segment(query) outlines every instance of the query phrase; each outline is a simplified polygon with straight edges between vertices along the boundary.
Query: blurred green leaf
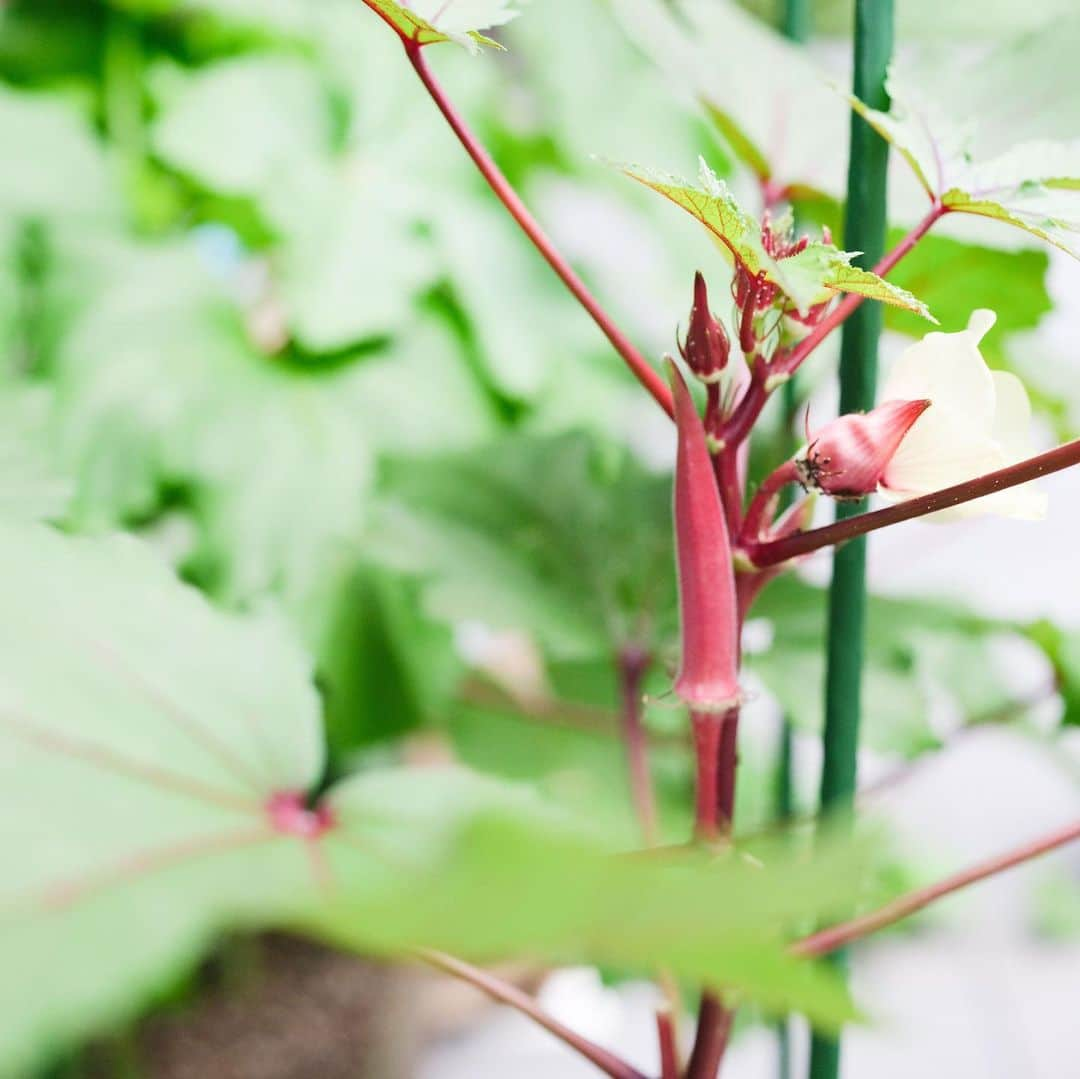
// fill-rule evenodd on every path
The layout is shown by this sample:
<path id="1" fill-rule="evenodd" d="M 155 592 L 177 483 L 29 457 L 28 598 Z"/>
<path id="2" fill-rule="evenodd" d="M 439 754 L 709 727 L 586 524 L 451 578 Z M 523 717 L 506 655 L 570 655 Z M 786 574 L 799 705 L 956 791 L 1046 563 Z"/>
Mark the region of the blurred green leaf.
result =
<path id="1" fill-rule="evenodd" d="M 532 784 L 548 801 L 601 828 L 608 835 L 620 837 L 628 848 L 641 843 L 641 829 L 634 810 L 628 780 L 626 757 L 617 711 L 614 664 L 594 664 L 607 692 L 594 701 L 584 701 L 578 684 L 573 695 L 557 692 L 541 700 L 519 701 L 476 679 L 466 684 L 464 698 L 449 711 L 448 730 L 459 760 L 478 771 Z M 688 733 L 654 736 L 649 755 L 658 808 L 662 841 L 680 843 L 692 830 L 692 764 Z"/>
<path id="2" fill-rule="evenodd" d="M 978 720 L 1007 707 L 1012 701 L 1007 683 L 999 676 L 990 648 L 995 638 L 1009 632 L 1012 627 L 959 611 L 933 601 L 871 597 L 868 609 L 864 703 L 864 741 L 872 749 L 911 757 L 941 744 L 929 721 L 932 700 L 948 699 L 967 719 Z M 749 669 L 759 675 L 793 721 L 807 729 L 818 731 L 822 724 L 824 664 L 820 645 L 825 613 L 826 592 L 786 575 L 771 583 L 753 609 L 751 618 L 766 618 L 773 624 L 773 643 L 767 651 L 746 657 Z"/>
<path id="3" fill-rule="evenodd" d="M 1068 726 L 1080 726 L 1080 632 L 1064 628 L 1043 619 L 1027 627 L 1026 636 L 1040 648 L 1053 670 L 1057 691 L 1061 696 L 1064 708 L 1061 722 Z"/>
<path id="4" fill-rule="evenodd" d="M 127 538 L 70 539 L 40 527 L 0 525 L 4 618 L 0 684 L 0 758 L 3 762 L 4 872 L 0 893 L 0 937 L 6 958 L 0 988 L 5 1020 L 0 1031 L 0 1071 L 20 1074 L 35 1053 L 54 1052 L 65 1040 L 111 1021 L 196 956 L 223 922 L 280 912 L 311 892 L 310 869 L 302 844 L 272 832 L 261 804 L 275 790 L 307 789 L 320 773 L 323 755 L 308 661 L 278 622 L 242 622 L 213 611 L 199 594 L 176 583 L 169 569 L 147 549 Z"/>
<path id="5" fill-rule="evenodd" d="M 104 527 L 156 511 L 163 487 L 181 487 L 191 494 L 202 528 L 198 561 L 219 595 L 231 602 L 245 602 L 273 589 L 295 609 L 313 600 L 356 554 L 354 546 L 363 523 L 374 454 L 382 450 L 424 451 L 469 446 L 492 436 L 493 417 L 450 332 L 428 317 L 405 342 L 377 355 L 347 354 L 335 364 L 304 366 L 258 348 L 259 318 L 276 316 L 272 293 L 244 311 L 206 268 L 206 257 L 190 244 L 131 250 L 113 269 L 108 293 L 76 322 L 59 359 L 59 424 L 67 461 L 79 472 L 73 519 L 83 527 Z M 224 262 L 225 284 L 242 284 L 259 266 Z"/>
<path id="6" fill-rule="evenodd" d="M 484 366 L 494 385 L 507 397 L 531 402 L 546 387 L 557 381 L 561 358 L 571 355 L 576 363 L 582 355 L 604 347 L 598 332 L 502 208 L 493 202 L 458 199 L 439 214 L 434 228 L 454 293 L 470 320 L 483 357 Z"/>
<path id="7" fill-rule="evenodd" d="M 668 478 L 649 476 L 622 451 L 598 445 L 584 434 L 554 438 L 515 436 L 473 452 L 428 460 L 403 460 L 389 465 L 383 478 L 384 497 L 369 542 L 373 554 L 398 569 L 418 575 L 425 588 L 425 605 L 431 613 L 448 620 L 475 619 L 496 628 L 516 628 L 535 634 L 541 644 L 558 656 L 609 655 L 621 644 L 635 641 L 646 646 L 667 638 L 673 618 L 674 585 Z"/>
<path id="8" fill-rule="evenodd" d="M 838 96 L 827 87 L 821 70 L 805 49 L 791 43 L 731 3 L 699 0 L 614 0 L 614 8 L 625 33 L 657 64 L 677 89 L 703 108 L 734 157 L 762 180 L 773 180 L 780 187 L 792 185 L 837 197 L 843 189 L 843 157 L 839 153 L 823 153 L 821 148 L 846 146 L 849 122 Z M 747 87 L 761 84 L 763 71 L 768 73 L 768 92 L 747 93 Z"/>
<path id="9" fill-rule="evenodd" d="M 783 944 L 799 919 L 840 909 L 862 877 L 863 856 L 835 849 L 812 862 L 761 852 L 752 864 L 737 855 L 650 859 L 612 856 L 605 840 L 521 790 L 462 772 L 382 770 L 333 787 L 322 806 L 308 811 L 302 801 L 321 773 L 323 756 L 309 663 L 278 619 L 228 617 L 175 579 L 155 554 L 129 538 L 75 539 L 38 526 L 0 526 L 0 564 L 18 569 L 0 579 L 5 612 L 0 664 L 5 874 L 0 896 L 0 934 L 6 957 L 0 984 L 5 1020 L 0 1037 L 0 1067 L 15 1072 L 76 1037 L 115 1021 L 192 960 L 225 926 L 294 924 L 364 949 L 393 954 L 420 944 L 448 947 L 479 959 L 525 953 L 563 961 L 613 962 L 643 970 L 658 965 L 724 985 L 775 1008 L 797 1007 L 826 1026 L 852 1015 L 844 990 L 830 974 L 786 956 Z"/>
<path id="10" fill-rule="evenodd" d="M 1080 228 L 1080 128 L 1075 111 L 1047 105 L 1068 93 L 1062 76 L 1075 67 L 1071 59 L 1080 43 L 1080 18 L 1070 18 L 1008 43 L 990 56 L 943 64 L 938 55 L 909 70 L 893 70 L 888 87 L 892 105 L 887 115 L 851 98 L 853 107 L 905 157 L 926 193 L 952 210 L 992 218 L 1014 225 L 1080 258 L 1073 236 Z"/>
<path id="11" fill-rule="evenodd" d="M 800 917 L 796 910 L 836 911 L 864 877 L 857 855 L 836 849 L 813 860 L 792 860 L 774 850 L 749 860 L 734 852 L 718 858 L 614 856 L 563 818 L 514 788 L 462 773 L 430 771 L 406 775 L 383 772 L 343 783 L 331 798 L 344 827 L 368 848 L 364 858 L 344 854 L 331 833 L 325 849 L 342 885 L 341 898 L 314 927 L 340 943 L 378 950 L 418 944 L 490 959 L 523 951 L 556 963 L 580 958 L 639 971 L 663 964 L 677 974 L 722 984 L 770 1008 L 785 1008 L 797 999 L 815 1021 L 829 1027 L 851 1009 L 836 981 L 824 971 L 787 958 L 777 933 Z M 403 860 L 388 865 L 385 855 L 392 849 Z"/>
<path id="12" fill-rule="evenodd" d="M 980 344 L 980 350 L 997 366 L 1009 365 L 1008 334 L 1033 328 L 1053 309 L 1047 279 L 1051 259 L 1046 251 L 1033 249 L 1001 250 L 932 233 L 922 239 L 889 274 L 890 282 L 923 298 L 938 319 L 943 332 L 957 332 L 965 328 L 972 311 L 983 306 L 996 312 L 995 332 Z M 842 213 L 840 205 L 832 200 L 817 198 L 797 202 L 800 221 L 830 228 L 834 235 L 842 235 Z M 920 339 L 927 331 L 925 320 L 892 305 L 883 309 L 886 327 Z M 885 247 L 892 248 L 902 240 L 906 230 L 895 227 L 889 230 Z"/>
<path id="13" fill-rule="evenodd" d="M 448 710 L 450 697 L 463 668 L 450 629 L 423 616 L 415 583 L 363 565 L 352 572 L 333 591 L 332 608 L 319 652 L 319 681 L 325 698 L 325 722 L 329 747 L 336 763 L 347 760 L 349 755 L 370 744 L 383 742 L 441 721 Z"/>
<path id="14" fill-rule="evenodd" d="M 21 92 L 0 85 L 0 135 L 5 145 L 18 148 L 18 152 L 9 154 L 0 175 L 0 208 L 6 218 L 77 216 L 88 218 L 120 218 L 120 202 L 113 184 L 106 152 L 87 122 L 59 96 Z"/>
<path id="15" fill-rule="evenodd" d="M 11 386 L 0 391 L 0 520 L 54 520 L 63 516 L 71 495 L 72 484 L 61 472 L 54 459 L 50 427 L 52 395 L 46 386 Z"/>
<path id="16" fill-rule="evenodd" d="M 224 194 L 258 197 L 291 172 L 304 168 L 310 159 L 328 155 L 333 147 L 334 129 L 328 89 L 313 65 L 300 57 L 270 54 L 241 57 L 220 62 L 178 77 L 162 101 L 163 111 L 153 127 L 153 149 L 174 167 Z"/>

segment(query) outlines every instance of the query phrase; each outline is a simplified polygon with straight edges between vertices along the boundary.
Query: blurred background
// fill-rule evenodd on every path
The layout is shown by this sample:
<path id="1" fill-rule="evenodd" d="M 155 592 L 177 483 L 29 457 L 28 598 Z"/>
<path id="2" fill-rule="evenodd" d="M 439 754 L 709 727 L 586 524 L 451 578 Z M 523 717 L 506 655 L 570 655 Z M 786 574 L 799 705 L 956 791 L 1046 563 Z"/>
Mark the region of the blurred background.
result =
<path id="1" fill-rule="evenodd" d="M 283 609 L 316 657 L 335 774 L 359 761 L 457 759 L 537 785 L 564 804 L 635 834 L 617 732 L 613 658 L 573 567 L 579 548 L 612 558 L 644 519 L 657 525 L 653 617 L 666 626 L 673 608 L 666 516 L 672 438 L 666 422 L 487 191 L 403 61 L 397 40 L 358 0 L 5 0 L 0 12 L 0 363 L 5 429 L 39 457 L 42 480 L 71 492 L 61 523 L 73 531 L 134 530 L 223 607 Z M 696 269 L 705 271 L 722 314 L 730 270 L 693 221 L 617 174 L 606 161 L 635 161 L 693 176 L 701 154 L 757 212 L 758 194 L 716 112 L 731 113 L 807 191 L 799 222 L 838 225 L 846 162 L 848 107 L 827 81 L 848 82 L 845 2 L 815 5 L 815 38 L 801 49 L 781 39 L 769 0 L 740 7 L 718 0 L 537 0 L 499 36 L 509 51 L 476 58 L 449 46 L 428 53 L 448 91 L 606 307 L 650 357 L 673 349 Z M 1080 593 L 1076 569 L 1079 481 L 1068 471 L 1052 479 L 1049 521 L 908 525 L 874 537 L 864 797 L 903 837 L 896 874 L 935 875 L 1035 836 L 1080 808 Z M 431 974 L 377 966 L 284 938 L 230 939 L 148 1006 L 141 1020 L 58 1057 L 39 1077 L 369 1077 L 591 1074 L 543 1033 Z M 1075 1002 L 1080 991 L 1080 860 L 1067 850 L 957 899 L 857 952 L 855 990 L 873 1023 L 851 1034 L 847 1076 L 1063 1077 L 1075 1073 Z M 986 357 L 1026 378 L 1042 445 L 1080 429 L 1080 271 L 1024 236 L 966 220 L 929 239 L 895 274 L 954 331 L 981 305 L 999 312 Z M 749 832 L 775 820 L 782 717 L 794 728 L 793 812 L 812 811 L 818 779 L 824 556 L 767 592 L 746 634 L 754 695 L 744 724 L 738 819 Z M 900 50 L 955 65 L 1027 34 L 1051 33 L 1060 62 L 1042 65 L 1043 117 L 1063 138 L 1080 136 L 1074 48 L 1080 37 L 1067 0 L 944 5 L 900 0 Z M 509 970 L 583 1032 L 655 1070 L 649 990 L 591 970 L 545 971 Z M 688 834 L 691 779 L 683 719 L 660 699 L 647 709 L 665 835 Z M 780 1076 L 775 1029 L 751 1015 L 737 1034 L 725 1075 Z M 829 416 L 834 353 L 826 347 L 801 385 L 816 417 Z M 899 161 L 891 201 L 897 229 L 920 215 L 919 196 Z M 909 315 L 889 311 L 886 361 L 924 328 Z M 753 467 L 774 463 L 790 418 L 771 415 Z M 662 656 L 647 688 L 662 698 L 673 656 Z M 805 1032 L 793 1024 L 791 1049 L 800 1075 Z M 564 541 L 538 558 L 551 526 Z M 468 574 L 447 564 L 468 549 Z"/>

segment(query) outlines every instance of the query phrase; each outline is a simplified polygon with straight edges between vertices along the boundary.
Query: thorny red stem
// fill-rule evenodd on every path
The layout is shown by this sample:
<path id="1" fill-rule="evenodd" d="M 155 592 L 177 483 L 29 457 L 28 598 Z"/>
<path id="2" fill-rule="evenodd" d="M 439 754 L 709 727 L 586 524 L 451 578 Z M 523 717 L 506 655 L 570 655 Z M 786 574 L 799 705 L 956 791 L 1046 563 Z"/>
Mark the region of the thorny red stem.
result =
<path id="1" fill-rule="evenodd" d="M 1063 846 L 1080 838 L 1080 819 L 1007 853 L 987 860 L 936 883 L 901 897 L 866 915 L 816 933 L 796 943 L 791 950 L 800 957 L 817 957 L 827 954 L 903 919 L 948 895 Z"/>
<path id="2" fill-rule="evenodd" d="M 1037 479 L 1080 463 L 1080 438 L 1013 465 L 938 491 L 804 532 L 770 541 L 748 541 L 743 550 L 756 567 L 772 566 L 830 545 L 838 544 L 878 529 L 945 509 Z"/>
<path id="3" fill-rule="evenodd" d="M 639 381 L 669 416 L 673 416 L 674 410 L 671 394 L 664 380 L 615 324 L 558 250 L 531 214 L 490 155 L 465 123 L 428 68 L 421 46 L 402 35 L 406 55 L 432 99 L 494 193 L 530 240 L 573 295 L 586 310 Z"/>
<path id="4" fill-rule="evenodd" d="M 529 995 L 489 973 L 459 959 L 438 951 L 421 949 L 416 954 L 427 963 L 469 983 L 496 1001 L 507 1005 L 522 1013 L 579 1053 L 612 1079 L 646 1079 L 643 1075 L 623 1060 L 568 1028 L 543 1010 Z"/>

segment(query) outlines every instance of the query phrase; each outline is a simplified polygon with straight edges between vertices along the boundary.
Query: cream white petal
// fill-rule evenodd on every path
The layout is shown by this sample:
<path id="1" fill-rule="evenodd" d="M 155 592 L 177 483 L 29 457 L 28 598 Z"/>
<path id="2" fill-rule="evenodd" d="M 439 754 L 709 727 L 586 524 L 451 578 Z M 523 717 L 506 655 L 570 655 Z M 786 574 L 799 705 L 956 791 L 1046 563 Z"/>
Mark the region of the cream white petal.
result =
<path id="1" fill-rule="evenodd" d="M 883 386 L 881 400 L 929 398 L 933 403 L 924 420 L 934 411 L 939 417 L 948 412 L 956 432 L 977 436 L 990 434 L 994 418 L 995 396 L 993 380 L 977 346 L 977 338 L 970 330 L 957 333 L 930 333 L 920 342 L 908 348 L 896 361 Z"/>
<path id="2" fill-rule="evenodd" d="M 885 384 L 883 399 L 926 397 L 933 403 L 913 426 L 883 474 L 881 493 L 888 500 L 899 500 L 947 487 L 1007 466 L 1033 454 L 1030 441 L 1031 408 L 1023 383 L 1007 372 L 990 372 L 977 346 L 997 317 L 989 310 L 973 311 L 966 330 L 955 334 L 932 333 L 901 355 Z M 992 514 L 1039 520 L 1046 512 L 1046 497 L 1029 483 L 931 515 L 927 520 L 945 520 Z"/>
<path id="3" fill-rule="evenodd" d="M 999 446 L 987 433 L 976 435 L 962 427 L 951 410 L 939 409 L 936 401 L 914 424 L 891 459 L 882 476 L 882 486 L 901 496 L 912 496 L 947 487 L 1004 466 L 1006 462 Z"/>
<path id="4" fill-rule="evenodd" d="M 1030 435 L 1032 413 L 1029 399 L 1023 383 L 1012 373 L 1001 371 L 992 371 L 995 390 L 995 412 L 992 435 L 1001 446 L 1006 457 L 1011 463 L 1031 456 L 1034 452 Z"/>

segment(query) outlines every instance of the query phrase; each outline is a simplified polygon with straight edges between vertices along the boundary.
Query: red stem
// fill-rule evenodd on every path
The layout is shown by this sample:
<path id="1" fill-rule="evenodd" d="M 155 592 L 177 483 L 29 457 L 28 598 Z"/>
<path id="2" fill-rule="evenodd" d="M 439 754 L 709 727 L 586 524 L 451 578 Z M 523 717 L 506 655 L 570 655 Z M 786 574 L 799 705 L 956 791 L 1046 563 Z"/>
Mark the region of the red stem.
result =
<path id="1" fill-rule="evenodd" d="M 696 824 L 698 840 L 713 841 L 730 833 L 733 818 L 737 767 L 737 735 L 739 712 L 736 707 L 723 715 L 692 713 L 698 774 Z M 733 1012 L 725 1007 L 714 991 L 707 989 L 702 994 L 698 1016 L 696 1037 L 687 1071 L 687 1079 L 715 1079 L 719 1071 L 733 1019 Z"/>
<path id="2" fill-rule="evenodd" d="M 642 680 L 651 662 L 651 656 L 640 648 L 629 646 L 621 651 L 618 658 L 619 679 L 622 702 L 622 730 L 626 751 L 632 796 L 645 844 L 650 847 L 656 845 L 658 833 L 656 804 L 649 764 L 647 740 L 641 716 Z"/>
<path id="3" fill-rule="evenodd" d="M 406 55 L 435 104 L 488 184 L 523 231 L 574 296 L 590 315 L 643 386 L 671 417 L 674 413 L 671 393 L 664 380 L 613 322 L 533 217 L 489 154 L 465 123 L 428 68 L 421 47 L 415 41 L 402 37 Z"/>
<path id="4" fill-rule="evenodd" d="M 691 716 L 697 773 L 696 787 L 695 831 L 698 839 L 707 842 L 715 841 L 719 836 L 719 780 L 718 769 L 720 753 L 722 718 L 715 713 L 692 712 Z"/>
<path id="5" fill-rule="evenodd" d="M 1006 854 L 992 858 L 934 884 L 905 895 L 866 915 L 816 933 L 798 942 L 792 949 L 798 956 L 815 957 L 827 954 L 903 919 L 948 895 L 1063 846 L 1080 838 L 1080 819 Z"/>
<path id="6" fill-rule="evenodd" d="M 568 1028 L 541 1009 L 530 996 L 487 972 L 442 952 L 424 949 L 417 953 L 425 962 L 469 983 L 496 1001 L 512 1007 L 527 1016 L 589 1061 L 613 1079 L 646 1079 L 643 1075 L 623 1060 Z"/>
<path id="7" fill-rule="evenodd" d="M 725 1008 L 719 998 L 714 993 L 706 992 L 702 997 L 698 1020 L 698 1033 L 687 1070 L 687 1079 L 715 1079 L 719 1072 L 734 1017 L 733 1011 Z"/>
<path id="8" fill-rule="evenodd" d="M 668 1011 L 659 1011 L 656 1016 L 657 1030 L 660 1051 L 661 1079 L 679 1079 L 680 1073 L 676 1034 L 674 1016 Z"/>
<path id="9" fill-rule="evenodd" d="M 877 510 L 841 520 L 806 532 L 769 541 L 751 541 L 745 544 L 745 553 L 757 567 L 768 567 L 814 551 L 826 546 L 837 544 L 881 528 L 965 503 L 1053 473 L 1080 463 L 1080 438 L 1013 465 L 939 491 L 920 496 Z"/>
<path id="10" fill-rule="evenodd" d="M 732 445 L 723 448 L 713 456 L 714 472 L 726 518 L 729 535 L 734 543 L 742 529 L 743 487 L 739 473 L 738 446 Z"/>
<path id="11" fill-rule="evenodd" d="M 790 483 L 797 482 L 798 475 L 794 460 L 790 459 L 766 476 L 752 500 L 746 516 L 742 532 L 744 540 L 756 540 L 769 522 L 775 508 L 774 501 L 779 492 Z"/>

